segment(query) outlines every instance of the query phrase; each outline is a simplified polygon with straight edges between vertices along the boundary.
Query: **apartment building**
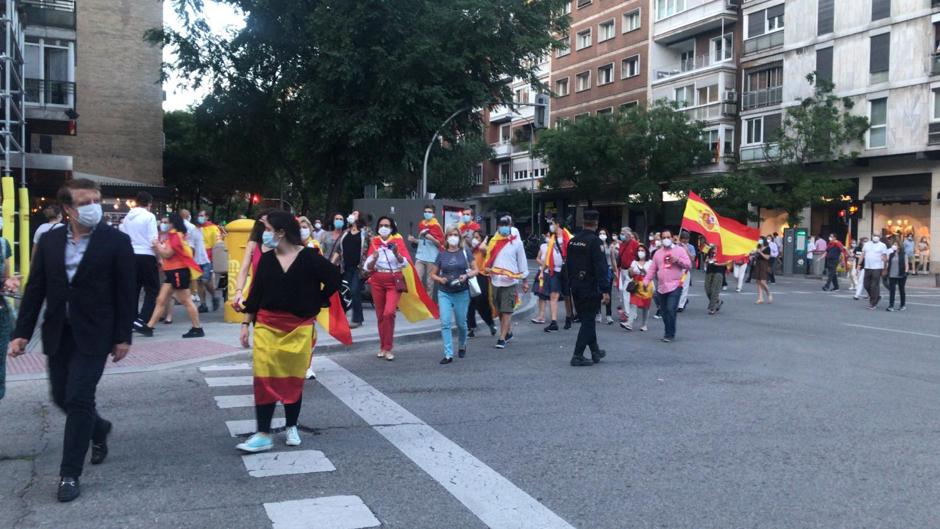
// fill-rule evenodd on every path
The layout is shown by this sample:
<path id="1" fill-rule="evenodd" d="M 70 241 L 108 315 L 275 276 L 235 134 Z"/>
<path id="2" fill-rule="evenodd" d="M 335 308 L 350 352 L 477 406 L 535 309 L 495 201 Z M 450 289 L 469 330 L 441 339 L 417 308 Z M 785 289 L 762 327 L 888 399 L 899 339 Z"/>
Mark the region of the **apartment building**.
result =
<path id="1" fill-rule="evenodd" d="M 19 0 L 25 23 L 25 69 L 27 140 L 27 183 L 37 211 L 66 179 L 85 176 L 102 184 L 108 215 L 118 216 L 127 210 L 127 201 L 143 188 L 162 195 L 167 192 L 162 186 L 162 88 L 160 82 L 162 50 L 143 41 L 144 31 L 162 26 L 162 4 L 148 0 L 114 2 L 103 0 Z"/>
<path id="2" fill-rule="evenodd" d="M 863 202 L 861 218 L 852 225 L 853 233 L 860 236 L 901 232 L 927 238 L 933 248 L 940 247 L 940 60 L 940 0 L 748 0 L 743 3 L 744 37 L 741 61 L 741 163 L 760 162 L 764 140 L 780 127 L 785 110 L 812 93 L 804 77 L 812 72 L 834 83 L 836 95 L 852 98 L 854 112 L 868 117 L 872 126 L 860 148 L 860 162 L 838 176 L 851 180 L 851 192 L 826 206 L 806 208 L 803 221 L 815 233 L 832 231 L 843 232 L 846 228 L 837 217 L 843 199 Z M 786 220 L 781 211 L 761 211 L 761 231 L 777 231 Z M 937 271 L 938 251 L 932 252 L 933 269 Z"/>

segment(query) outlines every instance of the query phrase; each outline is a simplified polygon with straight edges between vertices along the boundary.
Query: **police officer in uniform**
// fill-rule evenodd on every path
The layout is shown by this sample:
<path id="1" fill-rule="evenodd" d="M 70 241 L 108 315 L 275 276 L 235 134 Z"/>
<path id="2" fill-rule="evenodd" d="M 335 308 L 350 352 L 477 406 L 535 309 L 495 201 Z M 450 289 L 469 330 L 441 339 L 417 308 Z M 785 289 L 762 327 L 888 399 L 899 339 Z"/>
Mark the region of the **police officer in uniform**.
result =
<path id="1" fill-rule="evenodd" d="M 584 212 L 583 230 L 570 240 L 566 265 L 569 286 L 577 314 L 581 316 L 580 328 L 573 356 L 571 362 L 571 366 L 588 366 L 599 362 L 606 354 L 597 344 L 595 315 L 600 311 L 601 305 L 609 303 L 610 282 L 608 278 L 607 261 L 602 248 L 602 244 L 597 235 L 599 213 L 595 210 L 589 210 Z M 591 359 L 584 358 L 584 350 L 589 347 L 591 351 Z"/>

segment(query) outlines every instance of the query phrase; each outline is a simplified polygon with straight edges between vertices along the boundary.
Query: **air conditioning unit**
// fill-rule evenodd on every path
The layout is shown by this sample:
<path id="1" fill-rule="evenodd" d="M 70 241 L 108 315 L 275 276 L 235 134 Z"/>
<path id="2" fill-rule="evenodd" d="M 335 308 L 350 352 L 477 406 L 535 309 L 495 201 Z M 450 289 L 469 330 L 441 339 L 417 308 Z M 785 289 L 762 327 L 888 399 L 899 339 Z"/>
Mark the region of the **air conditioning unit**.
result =
<path id="1" fill-rule="evenodd" d="M 723 102 L 737 102 L 738 99 L 737 92 L 733 90 L 728 90 L 724 92 Z"/>

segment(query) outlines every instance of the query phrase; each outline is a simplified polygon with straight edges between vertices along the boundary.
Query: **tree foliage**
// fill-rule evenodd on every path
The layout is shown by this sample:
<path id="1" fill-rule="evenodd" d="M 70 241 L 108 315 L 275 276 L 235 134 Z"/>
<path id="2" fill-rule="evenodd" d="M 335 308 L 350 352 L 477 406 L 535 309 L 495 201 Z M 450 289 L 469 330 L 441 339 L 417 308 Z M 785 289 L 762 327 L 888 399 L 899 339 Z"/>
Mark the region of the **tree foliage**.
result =
<path id="1" fill-rule="evenodd" d="M 560 14 L 563 0 L 503 0 L 496 2 L 481 0 L 363 0 L 338 2 L 327 0 L 221 0 L 246 14 L 246 27 L 226 35 L 213 35 L 205 21 L 201 0 L 173 0 L 186 26 L 178 32 L 166 27 L 149 33 L 149 40 L 171 47 L 178 57 L 172 66 L 197 85 L 209 86 L 208 112 L 220 126 L 240 128 L 231 134 L 255 140 L 247 151 L 259 157 L 246 161 L 253 172 L 260 163 L 278 186 L 289 183 L 289 192 L 302 195 L 308 205 L 318 198 L 334 207 L 357 195 L 364 184 L 386 184 L 403 193 L 415 189 L 420 176 L 424 149 L 439 124 L 457 108 L 475 109 L 512 100 L 507 79 L 520 78 L 538 86 L 535 64 L 554 44 L 550 33 L 564 30 L 568 19 Z M 441 135 L 451 145 L 480 126 L 478 114 L 465 111 Z M 244 104 L 252 106 L 245 114 L 235 111 Z M 461 149 L 465 156 L 480 149 Z M 429 191 L 443 193 L 432 186 Z"/>

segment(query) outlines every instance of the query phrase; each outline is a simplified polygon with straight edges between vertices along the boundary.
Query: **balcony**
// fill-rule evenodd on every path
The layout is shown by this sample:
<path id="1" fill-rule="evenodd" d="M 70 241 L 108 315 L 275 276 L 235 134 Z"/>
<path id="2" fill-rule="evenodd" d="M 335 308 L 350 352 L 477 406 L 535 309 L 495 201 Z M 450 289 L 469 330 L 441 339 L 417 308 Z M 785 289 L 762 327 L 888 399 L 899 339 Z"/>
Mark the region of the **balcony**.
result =
<path id="1" fill-rule="evenodd" d="M 499 194 L 508 191 L 509 187 L 508 182 L 503 181 L 490 181 L 488 188 L 488 194 Z"/>
<path id="2" fill-rule="evenodd" d="M 491 145 L 494 155 L 494 159 L 498 159 L 507 158 L 512 155 L 512 143 L 508 142 L 502 142 Z"/>
<path id="3" fill-rule="evenodd" d="M 700 33 L 721 27 L 723 20 L 726 25 L 737 21 L 737 0 L 685 0 L 688 8 L 681 12 L 656 20 L 653 25 L 653 40 L 663 44 L 669 44 L 690 38 Z"/>
<path id="4" fill-rule="evenodd" d="M 744 41 L 744 55 L 755 53 L 783 45 L 784 43 L 784 30 L 780 30 L 774 32 L 749 39 Z"/>
<path id="5" fill-rule="evenodd" d="M 782 85 L 765 89 L 747 92 L 742 93 L 742 109 L 746 111 L 753 109 L 781 104 L 782 100 Z"/>
<path id="6" fill-rule="evenodd" d="M 27 78 L 25 85 L 25 100 L 28 105 L 44 107 L 51 106 L 58 106 L 70 108 L 74 108 L 75 94 L 75 83 L 66 81 L 45 80 L 39 79 L 31 79 Z"/>
<path id="7" fill-rule="evenodd" d="M 76 25 L 75 0 L 22 0 L 22 5 L 26 16 L 25 17 L 26 24 L 30 26 L 48 26 L 75 29 Z"/>
<path id="8" fill-rule="evenodd" d="M 687 107 L 680 110 L 688 116 L 689 121 L 713 121 L 724 118 L 734 117 L 737 113 L 737 103 L 728 101 L 724 102 L 716 102 L 709 103 L 693 107 Z"/>
<path id="9" fill-rule="evenodd" d="M 673 68 L 666 70 L 656 70 L 656 79 L 660 80 L 675 76 L 708 68 L 714 66 L 726 65 L 730 68 L 734 68 L 735 64 L 730 58 L 719 61 L 715 61 L 710 54 L 704 54 L 696 57 L 689 57 L 685 59 L 679 59 L 677 64 Z"/>
<path id="10" fill-rule="evenodd" d="M 928 145 L 940 145 L 940 122 L 936 123 L 930 123 L 928 131 Z"/>
<path id="11" fill-rule="evenodd" d="M 931 58 L 931 75 L 940 75 L 940 54 L 933 54 Z"/>
<path id="12" fill-rule="evenodd" d="M 765 161 L 767 156 L 774 157 L 779 155 L 779 146 L 775 143 L 773 144 L 762 144 L 743 146 L 740 149 L 740 162 L 744 163 L 749 162 L 761 162 Z M 766 148 L 766 157 L 765 154 L 765 146 Z"/>
<path id="13" fill-rule="evenodd" d="M 513 113 L 509 107 L 504 105 L 497 105 L 490 110 L 490 114 L 489 118 L 491 123 L 510 121 L 512 118 Z"/>

